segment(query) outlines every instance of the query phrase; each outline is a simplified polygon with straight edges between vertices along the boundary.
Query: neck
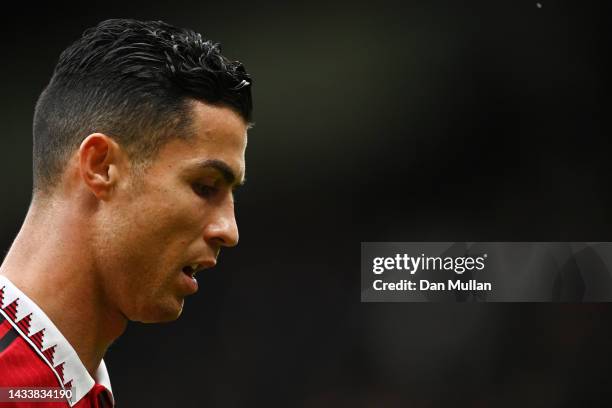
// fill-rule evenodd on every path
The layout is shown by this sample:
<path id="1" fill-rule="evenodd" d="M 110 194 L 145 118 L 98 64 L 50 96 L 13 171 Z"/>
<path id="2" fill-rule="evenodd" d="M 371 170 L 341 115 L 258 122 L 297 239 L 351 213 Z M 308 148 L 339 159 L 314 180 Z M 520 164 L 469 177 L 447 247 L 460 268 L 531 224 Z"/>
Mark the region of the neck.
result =
<path id="1" fill-rule="evenodd" d="M 29 210 L 23 225 L 4 261 L 0 269 L 0 274 L 5 276 L 34 301 L 48 316 L 71 344 L 89 373 L 93 376 L 110 344 L 125 330 L 128 321 L 118 309 L 113 307 L 105 295 L 99 274 L 95 270 L 87 227 L 87 217 L 67 202 L 44 201 L 44 205 L 35 199 Z"/>

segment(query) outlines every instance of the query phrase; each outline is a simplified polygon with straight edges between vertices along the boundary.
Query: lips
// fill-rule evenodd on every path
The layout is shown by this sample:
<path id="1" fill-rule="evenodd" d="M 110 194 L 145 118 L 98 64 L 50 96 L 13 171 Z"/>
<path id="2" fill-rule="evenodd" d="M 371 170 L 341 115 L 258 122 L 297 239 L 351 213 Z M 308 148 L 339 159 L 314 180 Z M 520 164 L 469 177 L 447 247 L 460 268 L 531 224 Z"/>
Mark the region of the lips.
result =
<path id="1" fill-rule="evenodd" d="M 208 261 L 198 262 L 186 265 L 182 268 L 183 273 L 187 275 L 192 278 L 195 278 L 196 273 L 205 269 L 211 268 L 211 267 L 215 266 L 216 262 L 216 260 L 212 260 Z"/>

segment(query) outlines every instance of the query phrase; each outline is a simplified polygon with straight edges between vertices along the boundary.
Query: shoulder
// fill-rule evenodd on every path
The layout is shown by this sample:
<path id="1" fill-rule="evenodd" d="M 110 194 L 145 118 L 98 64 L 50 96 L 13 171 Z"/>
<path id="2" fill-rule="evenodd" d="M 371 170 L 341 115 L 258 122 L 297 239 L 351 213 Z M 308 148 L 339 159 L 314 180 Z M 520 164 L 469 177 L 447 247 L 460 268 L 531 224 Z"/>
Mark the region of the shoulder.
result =
<path id="1" fill-rule="evenodd" d="M 74 349 L 44 312 L 24 293 L 5 277 L 0 274 L 0 387 L 32 387 L 69 388 L 73 390 L 69 402 L 36 403 L 36 408 L 74 406 L 72 407 L 113 406 L 113 400 L 110 382 L 104 361 L 101 362 L 95 374 L 95 379 L 87 372 Z M 4 408 L 7 404 L 0 402 L 0 408 Z M 12 402 L 7 406 L 13 406 Z"/>

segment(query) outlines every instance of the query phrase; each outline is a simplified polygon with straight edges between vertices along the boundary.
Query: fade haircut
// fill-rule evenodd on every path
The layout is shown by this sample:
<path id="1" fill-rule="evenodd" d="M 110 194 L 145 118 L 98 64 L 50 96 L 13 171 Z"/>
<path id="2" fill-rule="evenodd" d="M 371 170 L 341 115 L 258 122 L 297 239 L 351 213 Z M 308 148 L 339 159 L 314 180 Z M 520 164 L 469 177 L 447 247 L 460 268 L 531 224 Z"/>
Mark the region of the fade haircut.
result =
<path id="1" fill-rule="evenodd" d="M 227 59 L 220 52 L 220 44 L 202 39 L 201 35 L 191 30 L 174 27 L 161 21 L 140 21 L 129 19 L 111 19 L 85 31 L 80 39 L 66 49 L 60 56 L 52 77 L 37 102 L 33 122 L 33 158 L 34 192 L 49 192 L 57 184 L 69 158 L 88 134 L 99 132 L 111 136 L 126 150 L 129 158 L 141 164 L 149 161 L 170 137 L 190 137 L 190 115 L 193 100 L 229 107 L 241 116 L 247 124 L 251 122 L 252 105 L 251 88 L 252 81 L 241 63 Z"/>

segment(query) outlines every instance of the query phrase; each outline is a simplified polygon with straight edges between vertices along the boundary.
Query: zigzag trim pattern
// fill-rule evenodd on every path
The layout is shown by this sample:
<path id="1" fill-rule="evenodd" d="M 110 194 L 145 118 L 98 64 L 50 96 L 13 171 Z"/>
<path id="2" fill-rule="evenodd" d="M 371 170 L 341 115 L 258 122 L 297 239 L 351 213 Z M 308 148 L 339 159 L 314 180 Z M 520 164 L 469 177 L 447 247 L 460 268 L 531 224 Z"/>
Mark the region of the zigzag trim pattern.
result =
<path id="1" fill-rule="evenodd" d="M 95 383 L 85 368 L 72 347 L 55 326 L 38 306 L 3 276 L 0 276 L 0 313 L 6 316 L 12 325 L 50 367 L 58 379 L 63 388 L 73 388 L 73 397 L 69 400 L 70 406 L 74 405 L 94 387 Z M 110 384 L 104 363 L 103 361 L 98 369 L 98 373 L 104 380 L 102 385 L 110 391 Z"/>

